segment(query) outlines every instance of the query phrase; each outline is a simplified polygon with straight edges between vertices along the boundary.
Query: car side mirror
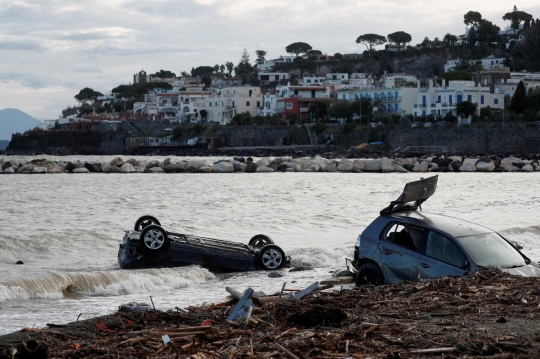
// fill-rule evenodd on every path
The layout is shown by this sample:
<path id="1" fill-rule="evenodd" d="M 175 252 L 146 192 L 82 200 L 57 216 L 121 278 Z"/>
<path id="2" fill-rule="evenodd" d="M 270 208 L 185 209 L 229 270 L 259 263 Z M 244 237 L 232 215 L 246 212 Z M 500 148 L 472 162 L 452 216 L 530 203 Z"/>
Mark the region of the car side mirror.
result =
<path id="1" fill-rule="evenodd" d="M 470 271 L 471 267 L 470 269 L 470 263 L 467 258 L 465 258 L 463 264 L 463 268 L 468 271 Z"/>

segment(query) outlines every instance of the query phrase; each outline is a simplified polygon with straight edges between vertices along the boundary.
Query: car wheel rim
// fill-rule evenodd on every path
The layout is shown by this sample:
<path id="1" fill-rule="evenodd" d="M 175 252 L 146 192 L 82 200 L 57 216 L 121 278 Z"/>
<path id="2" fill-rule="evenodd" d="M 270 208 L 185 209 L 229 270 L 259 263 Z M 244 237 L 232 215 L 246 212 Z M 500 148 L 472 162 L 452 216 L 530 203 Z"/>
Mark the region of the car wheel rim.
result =
<path id="1" fill-rule="evenodd" d="M 157 230 L 152 230 L 147 232 L 144 238 L 144 242 L 147 248 L 155 250 L 160 248 L 164 245 L 165 240 L 164 236 L 162 232 Z"/>
<path id="2" fill-rule="evenodd" d="M 283 258 L 281 254 L 278 250 L 272 249 L 268 249 L 270 250 L 265 251 L 263 255 L 262 256 L 262 261 L 264 266 L 269 269 L 274 269 L 278 267 L 279 267 L 282 262 Z"/>

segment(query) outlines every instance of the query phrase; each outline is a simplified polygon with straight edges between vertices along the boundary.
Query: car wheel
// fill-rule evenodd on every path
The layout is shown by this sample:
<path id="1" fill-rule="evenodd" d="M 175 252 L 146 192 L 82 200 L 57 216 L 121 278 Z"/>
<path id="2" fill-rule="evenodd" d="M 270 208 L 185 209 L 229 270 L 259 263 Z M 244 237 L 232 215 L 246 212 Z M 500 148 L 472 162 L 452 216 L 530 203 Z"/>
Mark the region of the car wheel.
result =
<path id="1" fill-rule="evenodd" d="M 273 240 L 268 236 L 263 234 L 259 234 L 254 236 L 249 240 L 248 246 L 254 248 L 254 249 L 258 249 L 264 247 L 265 245 L 274 244 Z"/>
<path id="2" fill-rule="evenodd" d="M 146 226 L 154 224 L 157 225 L 161 225 L 160 221 L 156 218 L 152 216 L 148 215 L 146 215 L 141 217 L 136 221 L 134 226 L 134 230 L 138 232 L 142 231 Z"/>
<path id="3" fill-rule="evenodd" d="M 361 265 L 358 269 L 358 273 L 356 281 L 356 286 L 365 285 L 380 285 L 384 284 L 384 276 L 382 272 L 379 267 L 374 263 L 368 262 Z"/>
<path id="4" fill-rule="evenodd" d="M 270 270 L 276 270 L 282 268 L 285 264 L 286 259 L 284 251 L 278 246 L 273 244 L 269 244 L 262 247 L 258 254 L 258 259 L 263 269 Z"/>
<path id="5" fill-rule="evenodd" d="M 161 226 L 152 224 L 152 225 L 146 225 L 140 234 L 140 238 L 141 244 L 145 250 L 151 252 L 155 252 L 163 250 L 168 250 L 170 245 L 170 241 L 167 233 Z"/>

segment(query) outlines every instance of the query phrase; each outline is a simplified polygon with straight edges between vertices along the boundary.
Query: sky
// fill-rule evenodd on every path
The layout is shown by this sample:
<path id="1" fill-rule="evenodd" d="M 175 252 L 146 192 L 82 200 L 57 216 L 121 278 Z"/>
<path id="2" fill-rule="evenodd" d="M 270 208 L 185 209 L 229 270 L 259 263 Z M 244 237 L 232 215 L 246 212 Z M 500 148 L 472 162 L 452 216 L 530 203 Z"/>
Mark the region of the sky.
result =
<path id="1" fill-rule="evenodd" d="M 17 108 L 40 120 L 58 118 L 64 108 L 78 104 L 73 97 L 85 86 L 108 95 L 118 85 L 132 83 L 134 74 L 143 69 L 148 73 L 169 70 L 178 74 L 182 71 L 190 72 L 193 67 L 221 65 L 230 60 L 236 65 L 240 60 L 243 50 L 247 49 L 253 63 L 256 50 L 266 50 L 268 60 L 285 54 L 285 46 L 298 41 L 305 42 L 326 54 L 363 52 L 366 48 L 354 41 L 360 34 L 373 33 L 385 36 L 396 31 L 405 31 L 412 35 L 412 44 L 420 43 L 425 38 L 441 38 L 447 33 L 458 35 L 465 33 L 463 16 L 468 10 L 478 11 L 487 19 L 503 28 L 510 24 L 501 18 L 516 5 L 520 9 L 540 18 L 540 3 L 536 0 L 525 0 L 517 3 L 498 0 L 454 1 L 399 0 L 376 1 L 356 0 L 163 0 L 77 0 L 0 0 L 0 108 Z"/>

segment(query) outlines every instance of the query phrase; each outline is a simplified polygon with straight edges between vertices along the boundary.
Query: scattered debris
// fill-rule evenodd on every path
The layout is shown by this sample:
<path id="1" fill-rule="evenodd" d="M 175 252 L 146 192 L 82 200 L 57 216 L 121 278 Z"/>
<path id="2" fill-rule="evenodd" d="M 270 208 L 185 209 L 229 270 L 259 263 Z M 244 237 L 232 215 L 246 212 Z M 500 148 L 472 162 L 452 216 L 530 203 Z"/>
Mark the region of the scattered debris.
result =
<path id="1" fill-rule="evenodd" d="M 512 276 L 497 269 L 485 269 L 461 278 L 441 278 L 388 286 L 365 286 L 352 289 L 337 290 L 314 284 L 303 290 L 283 288 L 281 300 L 277 300 L 280 292 L 254 298 L 252 289 L 248 288 L 244 293 L 234 290 L 241 297 L 222 303 L 165 312 L 159 310 L 119 311 L 109 316 L 70 323 L 66 327 L 38 329 L 26 328 L 20 332 L 0 337 L 0 359 L 25 358 L 83 358 L 235 358 L 253 357 L 262 358 L 408 358 L 429 357 L 466 358 L 479 357 L 504 358 L 524 357 L 531 358 L 540 356 L 540 325 L 537 318 L 540 313 L 540 279 Z M 40 350 L 43 356 L 29 356 L 34 350 Z M 307 293 L 296 300 L 289 294 Z"/>

